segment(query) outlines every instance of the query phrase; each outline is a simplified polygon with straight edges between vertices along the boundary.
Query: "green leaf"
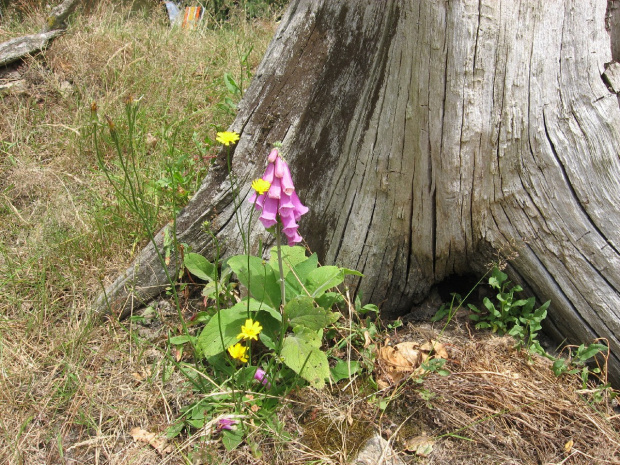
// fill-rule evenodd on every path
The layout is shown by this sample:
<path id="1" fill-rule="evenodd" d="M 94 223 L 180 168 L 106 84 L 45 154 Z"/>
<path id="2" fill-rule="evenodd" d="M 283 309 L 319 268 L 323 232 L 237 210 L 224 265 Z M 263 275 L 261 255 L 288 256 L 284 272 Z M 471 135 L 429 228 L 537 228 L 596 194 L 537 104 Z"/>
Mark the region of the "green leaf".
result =
<path id="1" fill-rule="evenodd" d="M 304 327 L 299 326 L 294 329 L 294 334 L 287 336 L 283 342 L 281 353 L 285 364 L 307 381 L 315 388 L 320 389 L 324 387 L 326 378 L 330 376 L 329 366 L 326 354 L 320 350 L 321 340 L 320 336 L 316 332 Z"/>
<path id="2" fill-rule="evenodd" d="M 321 307 L 328 309 L 332 308 L 335 304 L 343 304 L 344 300 L 343 296 L 339 293 L 333 292 L 328 292 L 315 299 L 316 303 Z M 366 307 L 373 304 L 367 304 L 360 312 L 360 314 L 365 314 L 368 310 Z"/>
<path id="3" fill-rule="evenodd" d="M 239 280 L 249 291 L 256 300 L 263 301 L 275 309 L 280 307 L 281 293 L 279 284 L 273 269 L 264 261 L 258 257 L 253 256 L 249 256 L 249 271 L 248 268 L 248 256 L 244 255 L 238 255 L 230 258 L 227 263 L 230 268 L 236 273 Z"/>
<path id="4" fill-rule="evenodd" d="M 283 266 L 283 273 L 286 278 L 291 269 L 308 259 L 305 254 L 305 248 L 298 246 L 291 247 L 287 246 L 281 246 L 281 251 Z M 277 248 L 273 247 L 270 251 L 270 257 L 269 264 L 273 269 L 275 273 L 279 276 L 279 269 L 277 252 Z"/>
<path id="5" fill-rule="evenodd" d="M 494 305 L 491 300 L 487 297 L 486 296 L 483 300 L 483 304 L 490 313 L 492 313 L 497 312 L 497 311 Z"/>
<path id="6" fill-rule="evenodd" d="M 379 313 L 379 309 L 377 305 L 373 304 L 365 304 L 358 312 L 362 315 L 368 314 L 366 313 L 372 312 L 378 315 Z"/>
<path id="7" fill-rule="evenodd" d="M 328 311 L 320 307 L 315 307 L 314 301 L 311 297 L 303 296 L 299 296 L 287 303 L 285 307 L 285 312 L 289 319 L 290 324 L 293 328 L 299 325 L 315 331 L 322 329 L 338 320 L 342 314 Z"/>
<path id="8" fill-rule="evenodd" d="M 204 281 L 210 281 L 215 279 L 215 267 L 206 258 L 199 254 L 195 253 L 187 253 L 184 257 L 184 265 L 192 275 L 193 275 Z"/>
<path id="9" fill-rule="evenodd" d="M 475 305 L 471 304 L 467 304 L 468 308 L 472 311 L 476 313 L 481 313 L 481 309 L 480 311 Z"/>
<path id="10" fill-rule="evenodd" d="M 171 425 L 166 429 L 165 433 L 165 437 L 169 439 L 172 439 L 179 435 L 183 429 L 184 429 L 185 425 L 183 421 L 177 421 L 177 422 Z"/>
<path id="11" fill-rule="evenodd" d="M 308 294 L 304 289 L 304 284 L 307 278 L 312 271 L 317 269 L 318 263 L 318 258 L 315 252 L 304 261 L 301 262 L 294 266 L 286 276 L 285 281 L 286 301 L 293 299 L 295 296 Z"/>
<path id="12" fill-rule="evenodd" d="M 230 73 L 224 73 L 224 81 L 227 88 L 230 93 L 235 94 L 235 95 L 240 93 L 240 89 L 239 87 Z"/>
<path id="13" fill-rule="evenodd" d="M 188 325 L 192 325 L 192 326 L 205 324 L 211 319 L 211 315 L 207 312 L 206 311 L 202 311 L 197 313 L 196 313 L 193 319 L 192 320 L 187 322 Z"/>
<path id="14" fill-rule="evenodd" d="M 343 271 L 345 275 L 352 275 L 361 277 L 365 276 L 360 272 L 352 269 L 345 268 L 342 268 L 342 272 Z"/>
<path id="15" fill-rule="evenodd" d="M 498 268 L 494 268 L 492 272 L 492 274 L 488 281 L 489 283 L 493 288 L 500 289 L 502 284 L 506 281 L 508 277 L 505 273 L 501 272 Z"/>
<path id="16" fill-rule="evenodd" d="M 584 347 L 582 351 L 581 346 L 575 355 L 582 361 L 585 361 L 595 356 L 600 352 L 606 352 L 608 349 L 606 345 L 600 344 L 591 344 L 586 348 Z"/>
<path id="17" fill-rule="evenodd" d="M 237 424 L 237 428 L 233 430 L 226 430 L 222 431 L 222 443 L 227 450 L 230 451 L 236 449 L 240 445 L 243 440 L 243 431 Z"/>
<path id="18" fill-rule="evenodd" d="M 344 271 L 340 268 L 336 266 L 324 266 L 311 271 L 304 283 L 306 288 L 312 297 L 316 298 L 324 293 L 328 290 L 337 286 L 344 281 Z"/>
<path id="19" fill-rule="evenodd" d="M 339 360 L 334 367 L 330 369 L 331 376 L 334 382 L 338 382 L 343 379 L 348 378 L 360 371 L 360 365 L 358 361 L 351 361 Z M 350 365 L 350 371 L 348 370 Z"/>
<path id="20" fill-rule="evenodd" d="M 193 336 L 186 335 L 182 335 L 180 336 L 176 336 L 169 339 L 170 344 L 175 345 L 182 345 L 195 339 Z"/>
<path id="21" fill-rule="evenodd" d="M 238 342 L 237 336 L 240 332 L 241 327 L 247 318 L 247 301 L 241 301 L 230 308 L 221 310 L 211 318 L 199 336 L 197 341 L 197 345 L 200 349 L 205 357 L 216 355 Z M 255 301 L 250 304 L 260 307 L 261 303 Z M 222 338 L 224 345 L 222 347 Z"/>

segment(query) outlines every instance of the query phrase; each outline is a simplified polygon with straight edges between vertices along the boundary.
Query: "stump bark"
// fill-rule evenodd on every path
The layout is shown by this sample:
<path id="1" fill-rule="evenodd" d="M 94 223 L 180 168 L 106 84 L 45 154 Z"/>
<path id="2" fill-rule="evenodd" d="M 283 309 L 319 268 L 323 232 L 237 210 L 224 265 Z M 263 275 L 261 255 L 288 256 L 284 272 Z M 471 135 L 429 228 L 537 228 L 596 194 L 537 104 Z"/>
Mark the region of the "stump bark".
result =
<path id="1" fill-rule="evenodd" d="M 620 111 L 616 95 L 601 78 L 612 58 L 615 17 L 615 1 L 568 0 L 550 5 L 545 1 L 475 0 L 417 2 L 392 0 L 293 0 L 244 98 L 231 128 L 242 135 L 230 158 L 244 200 L 249 194 L 250 180 L 261 175 L 270 144 L 281 139 L 301 200 L 312 209 L 302 220 L 300 231 L 323 263 L 343 265 L 365 273 L 353 286 L 364 300 L 379 304 L 385 317 L 401 316 L 422 300 L 433 286 L 454 275 L 483 274 L 490 262 L 514 253 L 506 272 L 542 300 L 552 301 L 545 329 L 555 339 L 583 343 L 602 336 L 611 344 L 610 370 L 616 383 L 620 380 L 620 235 L 619 184 Z M 209 173 L 200 190 L 176 219 L 178 240 L 211 257 L 214 246 L 200 228 L 208 219 L 226 256 L 242 251 L 223 149 L 217 166 Z M 148 245 L 128 271 L 117 279 L 95 305 L 97 310 L 124 313 L 137 301 L 147 301 L 167 284 L 152 245 Z M 258 222 L 251 231 L 250 244 L 255 252 L 260 241 L 271 241 Z M 247 219 L 251 205 L 241 201 L 240 213 Z"/>

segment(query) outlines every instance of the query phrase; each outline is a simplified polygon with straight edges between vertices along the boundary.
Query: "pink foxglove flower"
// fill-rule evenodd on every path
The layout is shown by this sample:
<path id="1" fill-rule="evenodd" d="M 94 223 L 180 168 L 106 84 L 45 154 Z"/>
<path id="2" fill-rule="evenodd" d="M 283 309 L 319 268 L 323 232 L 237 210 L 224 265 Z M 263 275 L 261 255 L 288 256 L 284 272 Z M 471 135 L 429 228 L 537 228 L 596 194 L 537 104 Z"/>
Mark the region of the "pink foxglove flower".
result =
<path id="1" fill-rule="evenodd" d="M 310 210 L 302 204 L 296 193 L 288 165 L 281 157 L 277 148 L 273 148 L 268 157 L 268 165 L 262 178 L 270 186 L 268 191 L 262 194 L 254 192 L 248 200 L 256 205 L 257 209 L 261 211 L 260 220 L 266 229 L 276 225 L 280 221 L 282 229 L 288 240 L 288 245 L 292 246 L 302 241 L 302 237 L 298 233 L 298 219 Z"/>
<path id="2" fill-rule="evenodd" d="M 260 382 L 268 388 L 270 388 L 271 384 L 268 379 L 265 371 L 261 368 L 257 368 L 256 373 L 255 371 L 254 379 L 255 379 Z"/>
<path id="3" fill-rule="evenodd" d="M 233 430 L 234 424 L 235 426 L 238 422 L 236 420 L 229 418 L 224 417 L 218 420 L 216 429 L 217 431 L 226 430 Z"/>

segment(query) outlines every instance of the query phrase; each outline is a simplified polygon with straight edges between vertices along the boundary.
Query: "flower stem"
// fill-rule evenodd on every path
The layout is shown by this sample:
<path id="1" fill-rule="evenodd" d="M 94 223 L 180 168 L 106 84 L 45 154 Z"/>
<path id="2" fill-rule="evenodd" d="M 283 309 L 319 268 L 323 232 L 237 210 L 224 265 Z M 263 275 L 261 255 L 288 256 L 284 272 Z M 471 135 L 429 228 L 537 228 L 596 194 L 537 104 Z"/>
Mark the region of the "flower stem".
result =
<path id="1" fill-rule="evenodd" d="M 288 327 L 288 323 L 287 318 L 285 312 L 285 286 L 283 265 L 281 249 L 281 224 L 278 222 L 276 226 L 276 244 L 278 260 L 278 264 L 280 276 L 281 298 L 281 313 L 282 317 L 280 334 L 280 338 L 277 349 L 277 354 L 279 355 L 281 350 L 285 334 Z"/>
<path id="2" fill-rule="evenodd" d="M 281 303 L 283 309 L 286 302 L 285 301 L 285 286 L 283 264 L 281 250 L 281 225 L 279 222 L 276 227 L 276 245 L 277 249 L 278 263 L 280 277 L 281 299 Z"/>

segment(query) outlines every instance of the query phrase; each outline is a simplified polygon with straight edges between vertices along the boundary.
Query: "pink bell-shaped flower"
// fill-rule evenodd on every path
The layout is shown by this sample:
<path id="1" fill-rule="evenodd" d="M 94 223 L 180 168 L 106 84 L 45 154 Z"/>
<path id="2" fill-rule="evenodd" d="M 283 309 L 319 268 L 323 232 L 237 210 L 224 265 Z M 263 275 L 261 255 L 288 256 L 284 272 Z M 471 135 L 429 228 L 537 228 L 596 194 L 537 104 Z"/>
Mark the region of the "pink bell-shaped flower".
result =
<path id="1" fill-rule="evenodd" d="M 296 193 L 288 165 L 280 155 L 278 149 L 274 148 L 268 156 L 268 165 L 262 178 L 270 186 L 266 192 L 254 192 L 248 200 L 256 206 L 261 212 L 259 219 L 265 228 L 273 227 L 278 221 L 284 226 L 282 230 L 288 239 L 288 245 L 292 246 L 302 241 L 302 237 L 298 234 L 298 219 L 310 210 L 302 204 Z"/>

